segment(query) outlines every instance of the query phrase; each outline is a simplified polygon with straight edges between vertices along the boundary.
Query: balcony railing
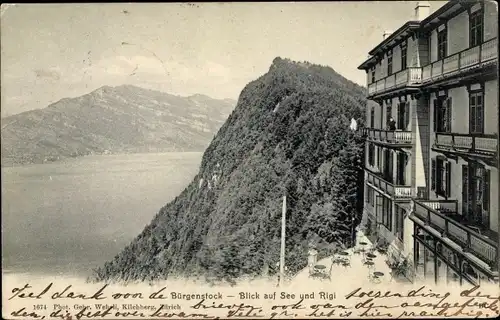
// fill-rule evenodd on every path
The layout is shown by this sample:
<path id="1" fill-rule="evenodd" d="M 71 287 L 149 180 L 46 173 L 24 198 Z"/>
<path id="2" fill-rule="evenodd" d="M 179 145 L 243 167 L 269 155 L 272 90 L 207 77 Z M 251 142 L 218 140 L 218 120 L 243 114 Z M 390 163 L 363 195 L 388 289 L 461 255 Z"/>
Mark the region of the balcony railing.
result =
<path id="1" fill-rule="evenodd" d="M 364 135 L 371 140 L 381 142 L 388 144 L 395 144 L 402 145 L 400 144 L 411 145 L 412 143 L 412 131 L 394 131 L 372 128 L 364 128 Z"/>
<path id="2" fill-rule="evenodd" d="M 444 149 L 451 149 L 455 151 L 460 151 L 475 154 L 489 154 L 493 155 L 496 153 L 498 140 L 496 135 L 476 134 L 448 133 L 436 133 L 435 138 L 435 148 Z"/>
<path id="3" fill-rule="evenodd" d="M 466 49 L 456 53 L 441 60 L 436 61 L 423 67 L 422 72 L 422 82 L 432 81 L 456 73 L 468 70 L 486 63 L 495 61 L 497 58 L 497 38 L 493 38 L 478 46 Z"/>
<path id="4" fill-rule="evenodd" d="M 381 190 L 387 194 L 393 197 L 398 198 L 410 198 L 412 195 L 412 190 L 411 186 L 399 185 L 395 185 L 391 183 L 384 179 L 381 175 L 371 171 L 372 170 L 364 169 L 368 172 L 367 182 L 373 186 Z"/>
<path id="5" fill-rule="evenodd" d="M 498 247 L 497 242 L 487 237 L 458 221 L 460 216 L 457 213 L 457 207 L 458 205 L 456 200 L 418 200 L 414 199 L 414 214 L 428 225 L 441 232 L 443 236 L 447 237 L 461 245 L 465 251 L 471 252 L 485 261 L 491 266 L 496 267 L 496 262 L 498 258 Z"/>
<path id="6" fill-rule="evenodd" d="M 368 85 L 368 89 L 369 95 L 372 95 L 409 85 L 413 85 L 420 84 L 422 80 L 422 69 L 419 67 L 409 67 L 409 68 L 399 71 L 375 82 Z"/>

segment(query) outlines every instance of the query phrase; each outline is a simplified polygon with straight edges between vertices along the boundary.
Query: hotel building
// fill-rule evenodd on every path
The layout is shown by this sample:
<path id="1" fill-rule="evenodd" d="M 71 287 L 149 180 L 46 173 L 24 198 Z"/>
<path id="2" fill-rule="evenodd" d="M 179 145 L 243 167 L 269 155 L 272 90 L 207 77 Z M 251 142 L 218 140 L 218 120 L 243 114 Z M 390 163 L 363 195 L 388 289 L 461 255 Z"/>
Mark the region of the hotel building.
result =
<path id="1" fill-rule="evenodd" d="M 439 283 L 458 282 L 476 284 L 498 281 L 498 263 L 499 183 L 497 146 L 499 129 L 497 59 L 498 8 L 495 1 L 450 1 L 430 14 L 430 3 L 416 2 L 415 17 L 393 32 L 385 32 L 382 41 L 369 52 L 369 58 L 358 67 L 367 73 L 368 99 L 364 132 L 366 137 L 364 222 L 369 238 L 387 243 L 389 260 L 409 262 L 405 275 L 411 282 L 432 281 Z"/>

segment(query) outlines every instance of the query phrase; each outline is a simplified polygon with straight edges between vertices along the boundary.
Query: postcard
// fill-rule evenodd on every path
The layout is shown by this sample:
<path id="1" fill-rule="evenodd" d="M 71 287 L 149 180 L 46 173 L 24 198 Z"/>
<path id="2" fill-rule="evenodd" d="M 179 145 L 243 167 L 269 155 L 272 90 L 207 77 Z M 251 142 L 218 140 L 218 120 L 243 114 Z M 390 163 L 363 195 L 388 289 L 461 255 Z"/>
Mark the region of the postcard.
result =
<path id="1" fill-rule="evenodd" d="M 499 257 L 499 198 L 498 6 L 495 1 L 451 1 L 237 2 L 1 4 L 1 43 L 2 318 L 9 319 L 187 319 L 496 318 L 500 314 Z"/>

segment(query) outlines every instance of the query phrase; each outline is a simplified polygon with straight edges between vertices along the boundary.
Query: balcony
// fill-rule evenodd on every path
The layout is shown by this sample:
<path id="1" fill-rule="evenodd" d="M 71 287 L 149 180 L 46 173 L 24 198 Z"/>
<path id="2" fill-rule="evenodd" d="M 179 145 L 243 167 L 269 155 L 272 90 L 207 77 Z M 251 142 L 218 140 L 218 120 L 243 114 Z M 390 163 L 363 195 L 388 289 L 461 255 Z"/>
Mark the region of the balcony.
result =
<path id="1" fill-rule="evenodd" d="M 464 220 L 462 215 L 459 215 L 457 209 L 458 204 L 456 200 L 414 200 L 414 214 L 428 225 L 442 233 L 443 237 L 447 237 L 461 246 L 466 251 L 470 252 L 486 262 L 495 269 L 498 256 L 497 234 L 489 230 L 483 231 Z"/>
<path id="2" fill-rule="evenodd" d="M 368 85 L 368 95 L 371 96 L 385 92 L 390 91 L 407 86 L 418 85 L 421 83 L 422 77 L 422 71 L 420 67 L 409 67 L 409 68 L 399 71 L 395 73 L 377 81 Z"/>
<path id="3" fill-rule="evenodd" d="M 380 190 L 388 195 L 393 198 L 402 199 L 407 199 L 411 198 L 412 190 L 411 186 L 399 185 L 395 185 L 386 180 L 380 173 L 375 173 L 370 170 L 365 168 L 368 175 L 367 179 L 367 183 L 372 186 Z"/>
<path id="4" fill-rule="evenodd" d="M 412 147 L 412 137 L 413 135 L 411 131 L 394 131 L 372 128 L 364 128 L 363 134 L 371 141 L 387 146 Z"/>
<path id="5" fill-rule="evenodd" d="M 433 148 L 438 151 L 451 152 L 451 153 L 464 154 L 494 159 L 497 151 L 498 140 L 496 135 L 476 134 L 448 133 L 435 133 L 435 142 Z"/>
<path id="6" fill-rule="evenodd" d="M 464 73 L 464 72 L 494 63 L 497 58 L 497 38 L 493 38 L 476 47 L 469 48 L 427 65 L 422 68 L 422 83 L 425 83 L 451 77 L 455 75 Z"/>

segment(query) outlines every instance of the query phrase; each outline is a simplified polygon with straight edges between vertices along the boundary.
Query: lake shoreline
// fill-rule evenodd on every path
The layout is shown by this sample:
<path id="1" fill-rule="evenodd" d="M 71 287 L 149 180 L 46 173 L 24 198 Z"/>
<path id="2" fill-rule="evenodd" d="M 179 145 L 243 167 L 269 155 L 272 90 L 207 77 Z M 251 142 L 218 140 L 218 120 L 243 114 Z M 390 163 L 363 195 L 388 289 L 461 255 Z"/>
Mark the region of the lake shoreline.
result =
<path id="1" fill-rule="evenodd" d="M 101 157 L 107 156 L 105 157 L 119 156 L 132 155 L 149 154 L 153 155 L 164 154 L 172 154 L 176 153 L 185 154 L 191 154 L 202 153 L 206 150 L 196 151 L 177 151 L 174 150 L 170 151 L 164 151 L 126 152 L 109 153 L 95 154 L 82 155 L 74 157 L 64 157 L 60 159 L 52 161 L 31 162 L 21 163 L 6 164 L 1 163 L 0 166 L 1 169 L 8 168 L 20 168 L 35 165 L 41 165 L 63 163 L 73 161 L 84 158 L 97 157 Z"/>

